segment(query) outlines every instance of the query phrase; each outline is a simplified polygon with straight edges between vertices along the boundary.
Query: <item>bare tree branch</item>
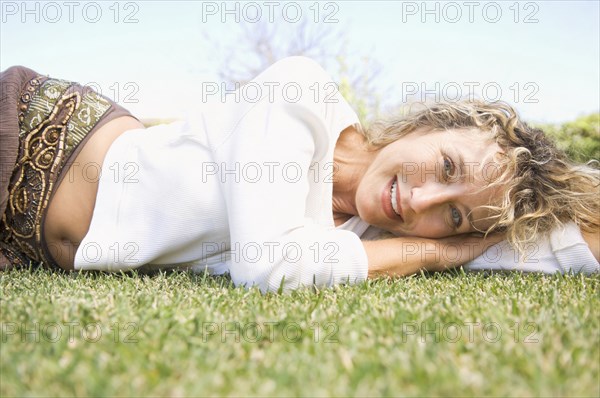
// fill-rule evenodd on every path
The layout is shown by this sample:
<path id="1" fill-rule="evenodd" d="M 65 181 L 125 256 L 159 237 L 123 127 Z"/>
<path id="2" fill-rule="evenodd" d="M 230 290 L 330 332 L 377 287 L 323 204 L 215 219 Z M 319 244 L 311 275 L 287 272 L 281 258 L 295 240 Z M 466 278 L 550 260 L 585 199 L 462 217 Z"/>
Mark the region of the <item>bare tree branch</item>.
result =
<path id="1" fill-rule="evenodd" d="M 342 92 L 358 114 L 363 124 L 378 116 L 380 99 L 375 83 L 381 71 L 381 66 L 368 56 L 357 57 L 349 55 L 347 39 L 339 25 L 329 24 L 316 24 L 306 17 L 296 23 L 260 21 L 256 23 L 242 22 L 233 27 L 239 31 L 233 33 L 236 39 L 226 45 L 222 45 L 222 40 L 206 32 L 204 38 L 213 46 L 212 53 L 220 57 L 218 76 L 228 85 L 243 84 L 247 83 L 272 64 L 285 57 L 297 55 L 310 57 L 321 64 L 325 69 L 337 72 L 338 78 L 346 84 Z"/>

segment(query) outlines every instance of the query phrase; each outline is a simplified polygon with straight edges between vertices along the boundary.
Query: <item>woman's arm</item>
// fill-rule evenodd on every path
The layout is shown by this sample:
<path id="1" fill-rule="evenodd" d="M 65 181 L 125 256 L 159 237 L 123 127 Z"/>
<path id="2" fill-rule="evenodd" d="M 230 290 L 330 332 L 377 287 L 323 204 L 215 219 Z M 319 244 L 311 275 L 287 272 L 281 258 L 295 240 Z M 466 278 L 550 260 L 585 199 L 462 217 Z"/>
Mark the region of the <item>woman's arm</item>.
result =
<path id="1" fill-rule="evenodd" d="M 229 173 L 224 179 L 216 176 L 227 210 L 231 258 L 225 263 L 235 285 L 257 286 L 263 291 L 287 291 L 303 286 L 330 286 L 342 283 L 356 283 L 367 279 L 368 260 L 359 236 L 350 231 L 335 229 L 329 222 L 332 216 L 330 191 L 332 182 L 325 175 L 317 176 L 313 171 L 331 163 L 335 133 L 359 121 L 338 91 L 333 95 L 335 101 L 315 100 L 313 86 L 326 87 L 332 80 L 321 67 L 309 59 L 294 57 L 277 62 L 252 81 L 261 87 L 275 81 L 280 88 L 290 83 L 302 88 L 294 103 L 286 99 L 282 90 L 264 91 L 259 101 L 236 101 L 229 95 L 224 104 L 215 104 L 210 114 L 203 115 L 202 126 L 212 150 L 213 162 Z M 243 176 L 246 166 L 252 166 L 247 177 Z M 241 171 L 239 178 L 229 170 Z"/>
<path id="2" fill-rule="evenodd" d="M 374 278 L 380 276 L 404 276 L 413 274 L 421 270 L 432 271 L 441 271 L 459 266 L 481 255 L 485 250 L 503 239 L 501 234 L 490 235 L 485 239 L 479 236 L 463 235 L 436 240 L 432 239 L 409 237 L 402 237 L 371 241 L 362 241 L 367 254 L 369 267 L 368 278 Z"/>

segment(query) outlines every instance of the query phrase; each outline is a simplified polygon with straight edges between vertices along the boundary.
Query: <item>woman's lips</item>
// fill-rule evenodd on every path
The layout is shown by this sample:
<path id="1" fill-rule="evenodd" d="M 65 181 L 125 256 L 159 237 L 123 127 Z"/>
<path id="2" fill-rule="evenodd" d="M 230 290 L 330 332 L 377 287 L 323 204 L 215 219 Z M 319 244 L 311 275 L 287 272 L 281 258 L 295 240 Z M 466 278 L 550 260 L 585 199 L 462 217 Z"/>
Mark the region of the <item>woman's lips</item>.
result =
<path id="1" fill-rule="evenodd" d="M 392 185 L 396 179 L 395 175 L 386 185 L 381 195 L 382 207 L 387 217 L 395 221 L 399 221 L 403 222 L 403 218 L 395 213 L 392 207 L 391 202 L 391 189 Z M 401 209 L 400 204 L 399 206 L 400 201 L 399 186 L 396 187 L 396 192 L 399 209 Z"/>

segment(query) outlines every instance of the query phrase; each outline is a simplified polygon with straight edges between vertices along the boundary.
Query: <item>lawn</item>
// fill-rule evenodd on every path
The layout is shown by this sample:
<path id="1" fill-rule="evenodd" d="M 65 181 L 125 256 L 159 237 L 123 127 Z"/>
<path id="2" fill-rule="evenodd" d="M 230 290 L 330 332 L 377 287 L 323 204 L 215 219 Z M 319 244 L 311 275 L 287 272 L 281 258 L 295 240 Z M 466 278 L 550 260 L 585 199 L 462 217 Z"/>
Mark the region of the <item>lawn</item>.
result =
<path id="1" fill-rule="evenodd" d="M 70 274 L 41 270 L 16 270 L 0 273 L 1 368 L 0 396 L 108 396 L 112 395 L 213 396 L 219 395 L 240 396 L 432 396 L 600 396 L 600 276 L 505 274 L 486 275 L 457 271 L 392 280 L 381 279 L 357 285 L 318 290 L 308 289 L 283 295 L 273 294 L 263 295 L 256 289 L 235 288 L 226 277 L 214 278 L 180 272 L 151 275 L 87 273 Z"/>

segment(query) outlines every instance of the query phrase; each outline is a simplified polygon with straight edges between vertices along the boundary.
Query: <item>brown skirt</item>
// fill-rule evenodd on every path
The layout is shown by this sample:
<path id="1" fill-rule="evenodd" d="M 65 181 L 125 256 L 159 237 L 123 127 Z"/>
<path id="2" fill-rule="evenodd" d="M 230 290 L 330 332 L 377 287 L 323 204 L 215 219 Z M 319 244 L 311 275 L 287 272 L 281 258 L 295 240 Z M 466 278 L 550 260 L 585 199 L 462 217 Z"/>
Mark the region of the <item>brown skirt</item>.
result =
<path id="1" fill-rule="evenodd" d="M 5 265 L 27 266 L 33 264 L 44 263 L 51 267 L 59 268 L 50 255 L 43 237 L 43 232 L 46 210 L 56 189 L 87 140 L 104 124 L 118 117 L 131 115 L 126 109 L 89 88 L 73 82 L 47 77 L 23 66 L 14 66 L 0 73 L 0 215 L 0 266 Z"/>

